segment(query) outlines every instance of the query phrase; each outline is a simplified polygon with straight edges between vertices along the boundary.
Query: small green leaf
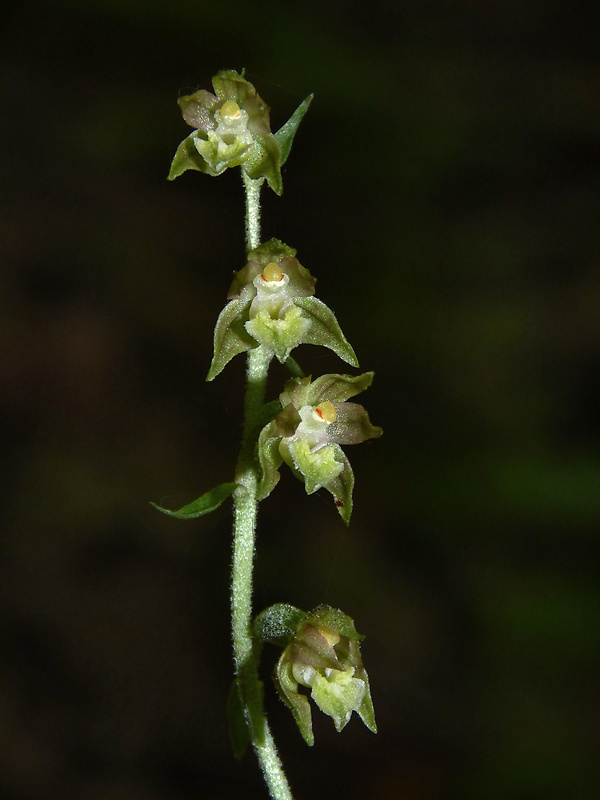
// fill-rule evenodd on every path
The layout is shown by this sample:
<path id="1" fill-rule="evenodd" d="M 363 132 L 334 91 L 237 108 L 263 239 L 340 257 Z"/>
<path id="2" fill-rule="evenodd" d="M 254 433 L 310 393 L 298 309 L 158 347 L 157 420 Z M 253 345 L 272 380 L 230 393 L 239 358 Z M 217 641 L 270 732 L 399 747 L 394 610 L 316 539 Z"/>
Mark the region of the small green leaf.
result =
<path id="1" fill-rule="evenodd" d="M 228 696 L 227 705 L 227 715 L 230 739 L 234 756 L 237 760 L 241 760 L 244 755 L 250 740 L 250 735 L 244 713 L 240 695 L 239 685 L 237 679 L 234 679 Z"/>
<path id="2" fill-rule="evenodd" d="M 293 301 L 295 305 L 305 311 L 311 323 L 308 333 L 303 339 L 304 343 L 327 347 L 337 354 L 344 361 L 354 367 L 359 366 L 355 352 L 344 336 L 334 314 L 329 307 L 314 297 L 296 297 Z"/>
<path id="3" fill-rule="evenodd" d="M 286 123 L 274 134 L 281 148 L 281 166 L 285 163 L 289 155 L 296 132 L 300 123 L 312 101 L 314 95 L 310 94 L 299 106 Z"/>
<path id="4" fill-rule="evenodd" d="M 197 499 L 178 510 L 173 511 L 160 506 L 151 502 L 151 505 L 162 513 L 181 519 L 193 519 L 211 512 L 220 506 L 224 500 L 233 494 L 238 484 L 233 482 L 229 482 L 220 485 L 207 492 Z"/>

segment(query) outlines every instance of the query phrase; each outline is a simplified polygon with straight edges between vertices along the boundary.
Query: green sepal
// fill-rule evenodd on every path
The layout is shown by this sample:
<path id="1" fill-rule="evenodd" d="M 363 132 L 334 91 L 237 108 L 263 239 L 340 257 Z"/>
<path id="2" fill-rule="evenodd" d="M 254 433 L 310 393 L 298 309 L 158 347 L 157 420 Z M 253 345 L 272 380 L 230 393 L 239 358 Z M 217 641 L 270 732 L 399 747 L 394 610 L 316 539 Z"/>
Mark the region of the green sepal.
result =
<path id="1" fill-rule="evenodd" d="M 177 100 L 185 122 L 195 129 L 199 129 L 206 132 L 214 127 L 214 112 L 219 104 L 219 99 L 214 95 L 206 90 L 199 90 L 192 94 L 183 96 Z"/>
<path id="2" fill-rule="evenodd" d="M 343 467 L 339 474 L 329 483 L 325 487 L 333 496 L 337 510 L 345 524 L 349 526 L 353 505 L 352 495 L 354 486 L 354 474 L 349 461 L 343 450 L 337 445 L 332 445 L 336 450 L 336 460 L 342 463 Z"/>
<path id="3" fill-rule="evenodd" d="M 252 84 L 245 80 L 243 69 L 241 74 L 234 70 L 221 70 L 213 77 L 211 81 L 216 94 L 219 100 L 233 100 L 242 108 L 246 102 L 250 97 L 256 96 L 256 91 Z M 269 108 L 265 106 L 267 114 Z"/>
<path id="4" fill-rule="evenodd" d="M 306 612 L 287 603 L 277 603 L 265 609 L 256 616 L 253 625 L 253 635 L 257 642 L 266 642 L 285 648 L 292 640 L 299 624 L 306 616 Z"/>
<path id="5" fill-rule="evenodd" d="M 231 743 L 234 757 L 238 760 L 242 759 L 251 740 L 250 734 L 246 720 L 240 696 L 240 691 L 237 679 L 234 679 L 228 696 L 227 705 L 227 713 L 229 733 Z"/>
<path id="6" fill-rule="evenodd" d="M 244 298 L 238 298 L 230 301 L 222 310 L 216 324 L 214 334 L 214 356 L 206 380 L 211 382 L 237 354 L 250 350 L 257 346 L 257 342 L 245 331 L 244 320 L 248 318 L 248 311 L 251 301 Z"/>
<path id="7" fill-rule="evenodd" d="M 348 638 L 361 642 L 365 637 L 357 632 L 353 619 L 339 609 L 324 604 L 317 607 L 305 616 L 306 621 L 313 625 L 323 626 L 333 630 L 337 633 Z"/>
<path id="8" fill-rule="evenodd" d="M 366 692 L 362 703 L 357 712 L 365 725 L 372 733 L 377 733 L 377 727 L 374 709 L 368 676 L 366 670 L 362 669 L 361 678 L 366 683 Z"/>
<path id="9" fill-rule="evenodd" d="M 358 368 L 358 361 L 355 352 L 343 334 L 335 316 L 329 307 L 314 297 L 298 297 L 293 300 L 295 306 L 303 310 L 310 321 L 310 327 L 307 334 L 301 342 L 326 347 L 337 354 L 344 361 L 354 367 Z"/>
<path id="10" fill-rule="evenodd" d="M 296 132 L 300 123 L 301 122 L 313 99 L 314 95 L 311 93 L 298 107 L 288 120 L 274 135 L 280 146 L 281 150 L 281 160 L 280 164 L 282 165 L 287 161 Z"/>
<path id="11" fill-rule="evenodd" d="M 248 252 L 248 260 L 258 263 L 261 269 L 255 272 L 253 277 L 260 273 L 267 264 L 273 261 L 278 263 L 285 259 L 291 259 L 295 258 L 297 251 L 277 238 L 273 238 L 261 244 L 256 248 Z M 309 271 L 301 266 L 301 275 L 310 277 Z"/>
<path id="12" fill-rule="evenodd" d="M 281 147 L 273 134 L 269 134 L 254 136 L 252 149 L 248 157 L 242 164 L 242 168 L 249 178 L 255 180 L 266 178 L 268 185 L 279 197 L 283 192 L 281 172 Z"/>
<path id="13" fill-rule="evenodd" d="M 280 400 L 284 406 L 291 402 L 297 407 L 308 405 L 316 406 L 326 399 L 335 402 L 344 402 L 350 398 L 364 391 L 372 384 L 374 372 L 370 371 L 356 376 L 341 374 L 326 374 L 313 380 L 309 377 L 298 379 L 290 379 L 286 384 L 284 390 L 280 396 Z"/>
<path id="14" fill-rule="evenodd" d="M 248 128 L 255 137 L 271 134 L 269 112 L 269 107 L 258 94 L 254 86 L 244 79 L 244 70 L 239 74 L 233 70 L 223 70 L 213 77 L 212 83 L 219 101 L 233 100 L 248 113 Z"/>
<path id="15" fill-rule="evenodd" d="M 283 462 L 279 447 L 281 439 L 281 435 L 275 419 L 262 429 L 258 439 L 257 449 L 261 471 L 261 477 L 258 484 L 257 491 L 257 497 L 260 502 L 268 497 L 279 481 L 280 477 L 279 468 Z"/>
<path id="16" fill-rule="evenodd" d="M 314 734 L 312 728 L 312 719 L 311 710 L 308 698 L 298 691 L 298 684 L 292 672 L 292 663 L 281 657 L 277 664 L 275 672 L 275 685 L 280 697 L 292 712 L 294 719 L 305 742 L 310 746 L 314 746 Z"/>
<path id="17" fill-rule="evenodd" d="M 191 169 L 205 173 L 211 174 L 210 167 L 200 154 L 195 144 L 195 140 L 198 131 L 194 131 L 183 140 L 178 147 L 172 162 L 168 176 L 168 180 L 173 180 L 178 177 L 187 170 Z"/>
<path id="18" fill-rule="evenodd" d="M 383 431 L 381 427 L 372 425 L 367 412 L 360 404 L 344 402 L 336 404 L 337 414 L 337 421 L 332 424 L 331 435 L 337 444 L 343 445 L 360 443 L 369 439 L 381 437 Z"/>
<path id="19" fill-rule="evenodd" d="M 202 516 L 211 512 L 219 507 L 225 499 L 232 495 L 238 485 L 236 482 L 228 482 L 220 485 L 210 490 L 194 501 L 177 510 L 170 510 L 160 506 L 152 501 L 150 504 L 159 511 L 167 515 L 175 517 L 179 519 L 193 519 Z"/>

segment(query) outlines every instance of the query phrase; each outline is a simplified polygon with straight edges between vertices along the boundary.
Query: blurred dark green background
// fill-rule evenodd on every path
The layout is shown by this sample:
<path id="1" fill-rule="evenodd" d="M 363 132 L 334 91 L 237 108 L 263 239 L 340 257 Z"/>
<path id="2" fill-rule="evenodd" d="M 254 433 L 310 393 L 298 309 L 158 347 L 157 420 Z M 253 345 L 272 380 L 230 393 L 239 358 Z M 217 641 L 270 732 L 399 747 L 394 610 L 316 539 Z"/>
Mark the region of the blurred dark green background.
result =
<path id="1" fill-rule="evenodd" d="M 352 614 L 361 633 L 381 732 L 375 738 L 356 719 L 338 736 L 328 718 L 316 719 L 317 746 L 309 751 L 273 693 L 265 664 L 269 711 L 297 799 L 445 800 L 595 798 L 598 786 L 600 607 L 596 540 L 600 521 L 600 73 L 597 34 L 582 3 L 557 0 L 431 0 L 422 3 L 115 0 L 22 0 L 5 11 L 0 37 L 0 420 L 2 533 L 0 543 L 0 794 L 8 800 L 177 800 L 267 797 L 252 756 L 238 766 L 230 756 L 224 710 L 231 674 L 228 625 L 229 507 L 187 525 L 158 515 L 147 501 L 179 506 L 232 474 L 239 434 L 243 364 L 240 356 L 214 384 L 205 384 L 214 327 L 232 272 L 243 265 L 243 197 L 238 173 L 214 179 L 190 172 L 171 185 L 164 180 L 177 145 L 188 132 L 176 104 L 177 96 L 207 86 L 218 68 L 243 68 L 270 106 L 275 129 L 311 90 L 316 94 L 284 171 L 284 197 L 264 196 L 263 232 L 297 247 L 300 260 L 319 278 L 319 297 L 333 307 L 364 368 L 376 370 L 376 381 L 363 400 L 384 438 L 349 451 L 357 478 L 353 523 L 346 531 L 326 492 L 308 498 L 290 475 L 261 508 L 256 581 L 256 609 L 280 600 L 309 608 L 326 601 Z M 344 369 L 334 357 L 305 346 L 296 356 L 312 374 Z M 277 393 L 284 373 L 275 368 L 271 393 Z"/>

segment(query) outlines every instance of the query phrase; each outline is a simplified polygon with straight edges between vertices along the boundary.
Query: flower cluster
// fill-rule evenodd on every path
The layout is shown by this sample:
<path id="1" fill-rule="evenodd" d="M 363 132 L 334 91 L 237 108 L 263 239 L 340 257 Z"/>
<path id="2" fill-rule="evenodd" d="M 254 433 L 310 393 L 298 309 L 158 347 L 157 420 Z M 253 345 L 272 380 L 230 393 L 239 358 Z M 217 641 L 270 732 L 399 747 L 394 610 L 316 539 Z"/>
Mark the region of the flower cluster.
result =
<path id="1" fill-rule="evenodd" d="M 235 70 L 224 70 L 212 78 L 214 94 L 203 89 L 182 97 L 178 101 L 184 119 L 194 130 L 179 146 L 171 165 L 169 179 L 174 179 L 190 168 L 214 176 L 219 175 L 228 168 L 240 166 L 246 175 L 253 180 L 266 179 L 270 187 L 278 194 L 282 194 L 281 166 L 285 163 L 297 128 L 313 96 L 304 101 L 284 126 L 275 134 L 271 133 L 269 108 L 256 91 L 255 87 Z"/>
<path id="2" fill-rule="evenodd" d="M 333 313 L 326 305 L 314 297 L 316 279 L 296 260 L 296 250 L 273 238 L 248 254 L 248 263 L 236 273 L 228 294 L 229 302 L 222 311 L 215 327 L 214 344 L 214 356 L 207 380 L 215 378 L 235 355 L 261 345 L 273 352 L 281 363 L 285 362 L 293 348 L 303 343 L 326 346 L 352 366 L 358 366 L 354 351 L 345 338 Z"/>
<path id="3" fill-rule="evenodd" d="M 307 614 L 302 615 L 276 666 L 275 673 L 275 685 L 282 699 L 292 712 L 303 737 L 309 746 L 314 743 L 310 705 L 307 697 L 300 689 L 310 690 L 311 697 L 321 711 L 332 718 L 338 733 L 348 723 L 353 712 L 357 712 L 366 726 L 373 732 L 377 731 L 367 672 L 362 663 L 359 644 L 363 637 L 357 633 L 352 619 L 339 610 L 323 605 Z M 298 617 L 287 612 L 290 620 Z M 273 609 L 276 613 L 279 609 L 276 605 Z"/>
<path id="4" fill-rule="evenodd" d="M 236 672 L 228 702 L 229 727 L 235 756 L 241 758 L 249 743 L 268 754 L 261 762 L 269 786 L 280 786 L 287 797 L 287 784 L 274 755 L 263 708 L 263 686 L 257 670 L 264 641 L 284 648 L 273 675 L 278 694 L 291 711 L 307 745 L 314 743 L 309 695 L 321 711 L 331 717 L 339 733 L 355 711 L 370 731 L 377 731 L 367 672 L 361 660 L 360 637 L 351 618 L 338 609 L 323 605 L 308 613 L 286 603 L 275 604 L 251 620 L 252 559 L 241 555 L 240 542 L 253 543 L 256 503 L 266 498 L 280 481 L 280 468 L 285 462 L 311 495 L 322 487 L 331 493 L 340 516 L 347 525 L 351 517 L 354 474 L 341 445 L 356 444 L 382 435 L 382 429 L 372 425 L 364 408 L 348 400 L 371 386 L 373 372 L 359 375 L 326 374 L 314 379 L 305 376 L 290 354 L 299 344 L 325 346 L 354 368 L 359 365 L 331 309 L 315 297 L 316 278 L 297 260 L 295 250 L 275 238 L 260 245 L 258 197 L 264 181 L 280 196 L 282 189 L 281 166 L 286 162 L 298 127 L 313 97 L 307 97 L 278 132 L 271 132 L 270 109 L 241 71 L 225 70 L 212 77 L 213 92 L 202 89 L 178 99 L 183 118 L 193 130 L 180 144 L 171 165 L 169 180 L 191 169 L 216 177 L 230 168 L 241 168 L 246 192 L 248 249 L 246 265 L 236 273 L 214 330 L 214 354 L 207 378 L 212 381 L 236 355 L 257 349 L 249 359 L 243 440 L 235 480 L 214 487 L 195 500 L 174 511 L 155 505 L 162 513 L 188 520 L 210 513 L 233 495 L 235 510 L 235 552 L 232 574 L 232 608 Z M 264 404 L 268 364 L 274 356 L 295 376 L 286 383 L 278 400 Z"/>
<path id="5" fill-rule="evenodd" d="M 313 381 L 309 378 L 292 379 L 286 383 L 284 391 L 279 397 L 283 409 L 259 434 L 258 447 L 262 476 L 258 491 L 260 500 L 268 496 L 279 480 L 279 467 L 285 462 L 299 479 L 304 481 L 307 494 L 311 494 L 321 488 L 325 488 L 332 494 L 341 517 L 348 525 L 352 509 L 352 494 L 354 479 L 352 468 L 340 445 L 358 443 L 382 435 L 382 429 L 371 424 L 364 407 L 346 400 L 369 387 L 374 373 L 365 373 L 358 376 L 329 374 L 321 376 Z"/>

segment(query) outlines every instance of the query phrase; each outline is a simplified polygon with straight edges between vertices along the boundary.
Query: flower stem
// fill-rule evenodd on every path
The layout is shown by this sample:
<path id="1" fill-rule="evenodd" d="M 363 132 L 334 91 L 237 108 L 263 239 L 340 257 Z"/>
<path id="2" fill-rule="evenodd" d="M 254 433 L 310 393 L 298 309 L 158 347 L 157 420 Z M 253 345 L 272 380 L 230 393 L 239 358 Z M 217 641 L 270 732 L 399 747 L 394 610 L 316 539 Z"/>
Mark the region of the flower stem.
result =
<path id="1" fill-rule="evenodd" d="M 269 364 L 273 354 L 260 345 L 248 352 L 243 437 L 235 477 L 238 486 L 234 493 L 234 537 L 231 590 L 232 632 L 235 672 L 240 684 L 245 686 L 241 700 L 245 704 L 244 697 L 261 697 L 258 675 L 258 666 L 253 648 L 252 625 L 252 600 L 253 566 L 258 499 L 257 492 L 259 473 L 254 438 L 263 407 Z M 261 704 L 260 708 L 244 709 L 253 740 L 253 745 L 273 800 L 292 800 L 292 796 Z M 260 242 L 260 204 L 259 197 L 262 180 L 253 181 L 243 173 L 246 192 L 246 243 L 249 250 L 257 247 Z M 261 724 L 257 726 L 257 714 Z"/>
<path id="2" fill-rule="evenodd" d="M 253 655 L 251 626 L 252 608 L 252 581 L 257 505 L 258 470 L 254 454 L 254 443 L 250 435 L 256 428 L 255 422 L 262 406 L 271 353 L 258 346 L 248 354 L 248 361 L 244 429 L 241 449 L 237 464 L 235 477 L 238 487 L 234 493 L 234 547 L 232 571 L 232 625 L 234 656 L 236 675 Z"/>
<path id="3" fill-rule="evenodd" d="M 263 745 L 254 745 L 263 773 L 266 782 L 273 800 L 294 800 L 279 758 L 267 721 L 265 720 L 265 740 Z"/>
<path id="4" fill-rule="evenodd" d="M 256 180 L 249 178 L 243 170 L 242 173 L 246 197 L 246 244 L 248 251 L 258 247 L 260 243 L 260 191 L 265 178 L 260 178 Z"/>

